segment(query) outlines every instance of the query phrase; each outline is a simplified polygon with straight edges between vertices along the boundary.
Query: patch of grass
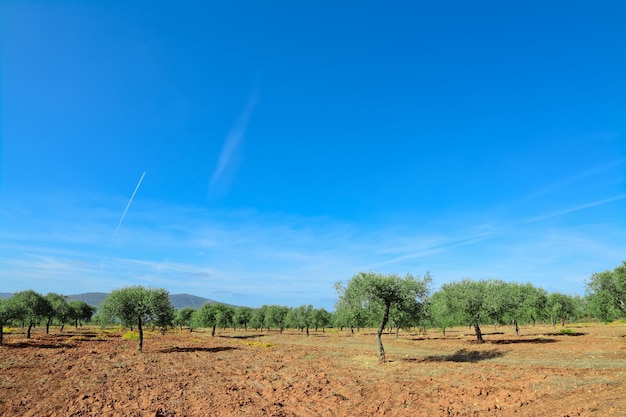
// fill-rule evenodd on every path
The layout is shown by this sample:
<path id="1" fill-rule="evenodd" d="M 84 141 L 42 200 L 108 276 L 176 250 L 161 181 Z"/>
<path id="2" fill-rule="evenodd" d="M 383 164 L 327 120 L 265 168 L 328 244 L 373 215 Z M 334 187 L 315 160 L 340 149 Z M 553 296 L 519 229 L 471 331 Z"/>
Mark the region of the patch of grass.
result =
<path id="1" fill-rule="evenodd" d="M 273 343 L 256 341 L 240 341 L 240 343 L 245 345 L 257 347 L 266 349 L 267 350 L 271 349 L 272 348 L 276 346 Z"/>
<path id="2" fill-rule="evenodd" d="M 130 332 L 126 332 L 122 337 L 123 339 L 134 340 L 138 340 L 139 338 L 139 337 L 138 333 L 128 331 Z M 144 336 L 145 338 L 145 335 Z"/>
<path id="3" fill-rule="evenodd" d="M 560 329 L 559 333 L 569 335 L 573 334 L 575 332 L 572 329 L 568 328 L 562 328 L 564 329 Z"/>

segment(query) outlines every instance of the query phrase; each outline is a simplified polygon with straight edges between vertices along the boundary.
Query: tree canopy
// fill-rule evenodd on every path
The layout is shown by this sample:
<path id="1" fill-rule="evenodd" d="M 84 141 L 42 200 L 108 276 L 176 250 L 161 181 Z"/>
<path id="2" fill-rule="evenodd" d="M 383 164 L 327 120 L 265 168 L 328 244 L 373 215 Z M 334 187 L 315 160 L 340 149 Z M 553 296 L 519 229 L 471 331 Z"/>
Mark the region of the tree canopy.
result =
<path id="1" fill-rule="evenodd" d="M 139 335 L 138 342 L 138 350 L 142 351 L 143 343 L 143 325 L 149 323 L 153 324 L 160 328 L 164 329 L 168 326 L 171 326 L 175 315 L 175 310 L 169 298 L 169 293 L 164 289 L 148 289 L 142 286 L 133 286 L 115 290 L 100 304 L 100 315 L 105 322 L 109 322 L 116 318 L 120 320 L 123 325 L 131 327 L 136 323 Z"/>
<path id="2" fill-rule="evenodd" d="M 361 272 L 352 277 L 344 288 L 341 284 L 336 285 L 339 295 L 338 307 L 353 315 L 359 310 L 368 309 L 379 311 L 382 315 L 376 336 L 379 358 L 381 362 L 385 362 L 385 353 L 382 341 L 382 334 L 389 319 L 392 307 L 399 313 L 416 311 L 423 302 L 428 294 L 431 281 L 430 273 L 422 279 L 416 278 L 408 273 L 404 278 L 394 274 L 387 275 L 371 272 Z"/>

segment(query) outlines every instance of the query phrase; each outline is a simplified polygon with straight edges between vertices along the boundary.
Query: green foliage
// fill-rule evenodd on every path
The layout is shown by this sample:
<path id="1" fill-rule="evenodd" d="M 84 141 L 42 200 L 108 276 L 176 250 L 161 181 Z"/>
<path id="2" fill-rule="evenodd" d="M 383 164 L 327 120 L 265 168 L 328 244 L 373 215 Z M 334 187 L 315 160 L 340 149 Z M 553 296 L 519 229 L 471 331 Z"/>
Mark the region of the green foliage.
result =
<path id="1" fill-rule="evenodd" d="M 51 309 L 50 303 L 42 296 L 38 293 L 32 290 L 27 290 L 16 293 L 9 299 L 9 303 L 12 304 L 13 318 L 16 320 L 24 322 L 27 324 L 27 338 L 31 338 L 31 330 L 33 326 L 48 316 Z"/>
<path id="2" fill-rule="evenodd" d="M 607 270 L 602 272 L 593 274 L 587 282 L 587 291 L 590 311 L 597 317 L 606 322 L 611 321 L 620 317 L 626 317 L 626 261 L 611 271 Z"/>
<path id="3" fill-rule="evenodd" d="M 136 324 L 139 332 L 138 345 L 138 350 L 142 350 L 143 344 L 143 325 L 150 323 L 164 330 L 169 326 L 171 326 L 174 318 L 175 312 L 174 308 L 170 301 L 168 292 L 164 289 L 148 289 L 141 286 L 134 286 L 121 289 L 115 290 L 101 303 L 99 314 L 104 322 L 110 322 L 115 318 L 119 319 L 124 326 L 131 327 Z"/>
<path id="4" fill-rule="evenodd" d="M 229 305 L 218 303 L 214 303 L 215 315 L 215 322 L 216 326 L 223 328 L 229 327 L 233 327 L 234 308 Z"/>
<path id="5" fill-rule="evenodd" d="M 77 328 L 82 322 L 86 322 L 91 320 L 96 310 L 96 308 L 90 305 L 83 301 L 71 301 L 68 303 L 69 309 L 69 319 L 74 322 L 74 324 Z"/>
<path id="6" fill-rule="evenodd" d="M 446 310 L 466 323 L 473 325 L 476 333 L 477 341 L 483 343 L 482 333 L 480 329 L 480 324 L 503 313 L 506 310 L 499 304 L 504 298 L 497 293 L 497 290 L 500 285 L 500 281 L 492 280 L 474 281 L 466 278 L 462 281 L 446 284 L 441 287 L 442 296 L 445 300 Z"/>
<path id="7" fill-rule="evenodd" d="M 70 307 L 67 301 L 66 302 L 66 297 L 56 293 L 51 292 L 51 293 L 46 294 L 44 298 L 49 302 L 50 308 L 48 311 L 46 326 L 46 333 L 50 332 L 49 331 L 49 327 L 53 319 L 57 319 L 60 323 L 62 327 L 65 323 L 70 317 Z"/>
<path id="8" fill-rule="evenodd" d="M 325 328 L 329 326 L 332 320 L 332 314 L 323 308 L 319 308 L 314 310 L 312 316 L 312 326 L 314 326 L 316 330 L 321 327 L 324 331 Z"/>
<path id="9" fill-rule="evenodd" d="M 252 323 L 253 315 L 253 309 L 249 307 L 238 307 L 234 309 L 233 321 L 236 327 L 243 327 L 247 331 L 248 324 Z"/>
<path id="10" fill-rule="evenodd" d="M 564 326 L 566 321 L 575 315 L 575 303 L 573 297 L 565 294 L 557 293 L 552 293 L 548 295 L 546 307 L 552 323 L 554 326 L 559 320 Z"/>
<path id="11" fill-rule="evenodd" d="M 192 308 L 182 308 L 176 312 L 176 316 L 175 316 L 173 324 L 180 327 L 181 331 L 185 327 L 189 328 L 191 332 L 193 328 L 192 321 L 193 315 L 196 310 Z"/>
<path id="12" fill-rule="evenodd" d="M 408 273 L 404 278 L 394 274 L 388 275 L 371 272 L 367 273 L 361 272 L 350 279 L 345 287 L 341 283 L 335 284 L 339 297 L 337 308 L 348 323 L 354 323 L 360 315 L 365 316 L 369 313 L 376 311 L 380 320 L 376 338 L 377 342 L 380 362 L 385 362 L 385 354 L 381 336 L 391 314 L 395 315 L 401 321 L 403 313 L 409 316 L 418 314 L 429 291 L 431 279 L 429 273 L 422 279 L 417 279 Z"/>
<path id="13" fill-rule="evenodd" d="M 286 320 L 289 308 L 285 306 L 273 305 L 267 306 L 262 306 L 265 307 L 264 324 L 266 328 L 277 328 L 282 333 L 286 325 Z"/>

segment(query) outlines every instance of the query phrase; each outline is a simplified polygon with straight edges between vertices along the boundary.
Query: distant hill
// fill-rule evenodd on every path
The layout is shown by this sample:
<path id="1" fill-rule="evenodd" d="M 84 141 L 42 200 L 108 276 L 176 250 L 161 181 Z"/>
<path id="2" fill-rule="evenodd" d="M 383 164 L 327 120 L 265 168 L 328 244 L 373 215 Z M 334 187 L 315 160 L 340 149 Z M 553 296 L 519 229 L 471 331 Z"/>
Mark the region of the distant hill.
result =
<path id="1" fill-rule="evenodd" d="M 185 308 L 192 308 L 197 309 L 206 303 L 216 303 L 216 301 L 188 294 L 170 294 L 170 300 L 176 309 Z M 108 295 L 108 293 L 92 292 L 86 293 L 68 295 L 67 297 L 68 301 L 83 301 L 90 305 L 97 307 Z M 0 293 L 0 299 L 8 298 L 13 294 L 11 293 Z"/>

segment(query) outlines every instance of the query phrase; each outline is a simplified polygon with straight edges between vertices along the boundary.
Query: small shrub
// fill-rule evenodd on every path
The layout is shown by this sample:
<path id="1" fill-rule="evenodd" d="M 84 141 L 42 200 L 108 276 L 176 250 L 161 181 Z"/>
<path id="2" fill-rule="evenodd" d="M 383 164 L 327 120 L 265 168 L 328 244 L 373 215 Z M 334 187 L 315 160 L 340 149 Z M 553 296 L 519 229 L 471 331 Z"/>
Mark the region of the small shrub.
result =
<path id="1" fill-rule="evenodd" d="M 560 333 L 563 334 L 570 335 L 574 333 L 572 329 L 566 328 L 562 329 L 560 329 Z"/>

